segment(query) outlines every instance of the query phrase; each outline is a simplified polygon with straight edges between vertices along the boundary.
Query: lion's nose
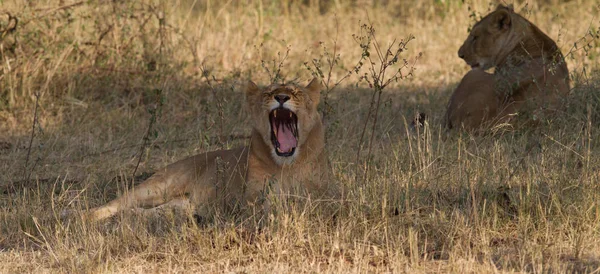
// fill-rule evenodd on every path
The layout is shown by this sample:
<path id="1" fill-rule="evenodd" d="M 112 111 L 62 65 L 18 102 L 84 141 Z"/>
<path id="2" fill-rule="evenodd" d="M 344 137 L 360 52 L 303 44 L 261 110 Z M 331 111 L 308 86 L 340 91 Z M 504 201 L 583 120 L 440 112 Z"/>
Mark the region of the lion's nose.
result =
<path id="1" fill-rule="evenodd" d="M 279 94 L 274 96 L 275 100 L 281 104 L 283 104 L 290 99 L 290 96 L 283 94 Z"/>

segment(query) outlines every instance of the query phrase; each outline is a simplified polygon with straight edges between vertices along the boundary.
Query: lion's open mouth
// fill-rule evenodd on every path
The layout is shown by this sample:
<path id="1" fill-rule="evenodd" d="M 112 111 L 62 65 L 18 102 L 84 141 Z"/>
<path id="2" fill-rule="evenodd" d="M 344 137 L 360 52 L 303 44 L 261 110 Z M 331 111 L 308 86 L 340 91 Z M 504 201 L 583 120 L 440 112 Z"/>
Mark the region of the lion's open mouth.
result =
<path id="1" fill-rule="evenodd" d="M 298 143 L 298 119 L 296 114 L 288 109 L 279 107 L 273 110 L 269 113 L 269 117 L 271 128 L 271 140 L 276 152 L 277 156 L 287 157 L 292 156 L 294 153 Z"/>

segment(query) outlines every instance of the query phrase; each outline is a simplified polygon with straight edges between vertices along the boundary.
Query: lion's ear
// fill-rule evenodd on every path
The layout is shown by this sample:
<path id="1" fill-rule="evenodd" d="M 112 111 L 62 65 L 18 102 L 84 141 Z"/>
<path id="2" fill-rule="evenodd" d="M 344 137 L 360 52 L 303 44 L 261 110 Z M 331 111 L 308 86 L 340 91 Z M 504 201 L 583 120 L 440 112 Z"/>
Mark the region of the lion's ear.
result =
<path id="1" fill-rule="evenodd" d="M 502 4 L 499 4 L 496 8 L 496 10 L 507 10 L 511 12 L 514 12 L 514 8 L 513 4 L 509 4 L 506 6 Z"/>
<path id="2" fill-rule="evenodd" d="M 315 105 L 319 105 L 318 104 L 320 100 L 320 91 L 322 90 L 322 86 L 320 78 L 316 77 L 311 80 L 311 81 L 305 88 L 307 91 L 309 96 Z"/>
<path id="3" fill-rule="evenodd" d="M 249 97 L 253 97 L 261 93 L 259 88 L 253 81 L 249 80 L 248 79 L 246 86 L 245 91 L 246 89 L 246 96 Z"/>
<path id="4" fill-rule="evenodd" d="M 503 8 L 496 11 L 496 13 L 493 18 L 495 23 L 494 25 L 496 26 L 498 30 L 507 30 L 510 28 L 511 24 L 511 18 L 509 10 L 505 7 L 503 7 Z"/>

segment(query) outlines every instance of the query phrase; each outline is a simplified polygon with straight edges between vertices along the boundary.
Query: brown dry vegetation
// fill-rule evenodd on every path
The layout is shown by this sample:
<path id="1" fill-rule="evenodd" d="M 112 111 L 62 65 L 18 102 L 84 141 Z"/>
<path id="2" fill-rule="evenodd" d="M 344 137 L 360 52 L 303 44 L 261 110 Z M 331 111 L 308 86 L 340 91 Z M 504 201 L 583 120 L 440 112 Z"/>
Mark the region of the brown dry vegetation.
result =
<path id="1" fill-rule="evenodd" d="M 600 74 L 598 69 L 600 54 L 598 4 L 595 0 L 516 2 L 514 7 L 556 40 L 566 54 L 574 83 L 567 111 L 560 117 L 552 117 L 533 128 L 498 127 L 495 134 L 472 136 L 462 133 L 445 133 L 440 127 L 445 105 L 454 87 L 468 68 L 456 53 L 474 20 L 496 6 L 488 1 L 402 1 L 398 0 L 312 1 L 34 1 L 0 0 L 0 272 L 386 272 L 591 272 L 600 270 Z M 332 67 L 331 82 L 340 81 L 365 53 L 353 37 L 360 36 L 362 24 L 372 24 L 381 47 L 415 36 L 400 57 L 412 64 L 418 57 L 413 74 L 387 86 L 381 95 L 376 124 L 370 108 L 374 92 L 360 76 L 370 72 L 368 63 L 329 93 L 326 114 L 328 148 L 336 180 L 347 192 L 347 205 L 323 201 L 284 203 L 263 232 L 250 233 L 226 215 L 197 224 L 174 212 L 150 215 L 128 212 L 103 224 L 60 220 L 60 211 L 66 208 L 82 209 L 102 204 L 159 167 L 200 152 L 244 144 L 248 130 L 240 85 L 246 78 L 267 85 L 280 62 L 284 80 L 306 81 L 312 76 L 305 63 L 315 69 L 315 63 L 328 74 L 327 58 L 339 53 L 339 62 Z M 416 111 L 428 112 L 430 119 L 418 137 L 410 133 L 407 126 Z M 18 18 L 17 28 L 12 29 L 10 17 Z"/>

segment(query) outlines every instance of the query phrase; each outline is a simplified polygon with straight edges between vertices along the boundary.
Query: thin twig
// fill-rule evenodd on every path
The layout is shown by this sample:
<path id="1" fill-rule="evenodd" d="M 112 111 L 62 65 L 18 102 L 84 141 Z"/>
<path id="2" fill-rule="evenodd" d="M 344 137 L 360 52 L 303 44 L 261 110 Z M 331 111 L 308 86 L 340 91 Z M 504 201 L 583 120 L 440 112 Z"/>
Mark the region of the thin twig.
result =
<path id="1" fill-rule="evenodd" d="M 360 164 L 360 156 L 362 149 L 363 142 L 364 140 L 367 127 L 369 119 L 370 119 L 373 109 L 374 103 L 374 99 L 377 93 L 373 93 L 373 94 L 367 115 L 363 128 L 361 132 L 361 137 L 359 141 L 359 146 L 357 150 L 356 159 L 356 171 L 355 178 L 357 181 L 359 174 Z"/>
<path id="2" fill-rule="evenodd" d="M 339 22 L 336 14 L 334 17 L 336 29 L 336 34 L 333 43 L 333 57 L 328 58 L 329 68 L 328 74 L 326 79 L 325 84 L 326 89 L 323 96 L 323 103 L 325 107 L 322 118 L 324 122 L 328 114 L 328 108 L 329 106 L 328 101 L 328 97 L 329 93 L 337 84 L 332 88 L 330 88 L 330 84 L 333 68 L 337 61 L 337 44 L 339 33 Z M 344 76 L 341 80 L 343 80 L 348 76 Z"/>
<path id="3" fill-rule="evenodd" d="M 369 144 L 367 156 L 367 161 L 368 161 L 372 154 L 372 149 L 373 141 L 375 138 L 375 130 L 377 125 L 380 106 L 380 101 L 383 90 L 384 89 L 380 89 L 377 93 L 378 96 L 376 106 L 374 117 L 373 125 L 372 126 L 371 137 L 369 141 Z M 365 183 L 367 178 L 367 173 L 368 175 L 370 165 L 366 166 L 365 174 L 363 178 L 363 184 Z"/>
<path id="4" fill-rule="evenodd" d="M 38 122 L 38 117 L 39 99 L 40 95 L 38 91 L 34 93 L 35 98 L 36 96 L 34 111 L 34 118 L 32 124 L 32 129 L 29 142 L 26 159 L 24 168 L 23 173 L 23 177 L 25 181 L 29 181 L 30 172 L 28 175 L 27 171 L 33 142 L 35 134 L 35 127 Z"/>
<path id="5" fill-rule="evenodd" d="M 150 110 L 151 116 L 147 131 L 143 139 L 142 147 L 141 145 L 137 163 L 132 174 L 132 178 L 134 178 L 137 171 L 143 155 L 144 150 L 146 147 L 149 141 L 151 132 L 159 114 L 160 110 L 162 107 L 162 99 L 161 101 L 162 94 L 162 90 L 158 88 L 157 93 L 157 105 L 155 109 L 154 110 Z"/>
<path id="6" fill-rule="evenodd" d="M 224 128 L 223 127 L 225 122 L 224 115 L 224 108 L 222 100 L 217 92 L 217 91 L 211 82 L 211 78 L 210 80 L 209 75 L 210 72 L 206 69 L 204 65 L 203 65 L 199 68 L 201 69 L 202 77 L 204 77 L 208 86 L 212 93 L 216 102 L 218 115 L 220 120 L 219 127 L 219 137 L 218 141 L 220 146 L 223 146 L 223 142 L 221 138 L 223 135 Z M 216 80 L 213 75 L 212 80 L 216 81 Z"/>

